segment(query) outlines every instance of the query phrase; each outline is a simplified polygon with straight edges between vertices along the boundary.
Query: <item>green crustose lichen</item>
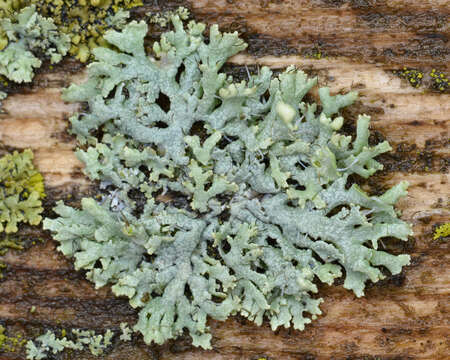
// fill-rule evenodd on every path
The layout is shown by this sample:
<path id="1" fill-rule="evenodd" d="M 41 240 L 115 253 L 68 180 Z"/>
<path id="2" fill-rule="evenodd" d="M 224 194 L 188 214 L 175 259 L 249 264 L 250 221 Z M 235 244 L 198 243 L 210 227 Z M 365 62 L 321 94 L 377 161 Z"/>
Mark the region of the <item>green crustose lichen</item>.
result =
<path id="1" fill-rule="evenodd" d="M 190 22 L 185 28 L 178 16 L 172 16 L 173 30 L 163 34 L 148 56 L 144 46 L 147 24 L 133 21 L 121 31 L 108 31 L 103 38 L 115 49 L 99 47 L 93 50 L 96 60 L 88 66 L 88 79 L 83 85 L 73 85 L 64 91 L 64 100 L 86 103 L 86 111 L 71 118 L 71 129 L 83 146 L 76 154 L 86 165 L 85 172 L 93 180 L 99 181 L 103 194 L 101 199 L 83 198 L 80 210 L 58 203 L 54 210 L 59 217 L 44 220 L 44 228 L 52 231 L 62 253 L 75 259 L 75 269 L 87 269 L 87 277 L 98 287 L 110 284 L 115 295 L 128 297 L 131 305 L 141 310 L 134 330 L 142 333 L 146 343 L 162 343 L 188 330 L 195 346 L 211 347 L 207 318 L 223 320 L 237 313 L 260 325 L 266 317 L 274 330 L 281 326 L 302 329 L 321 313 L 317 283 L 333 284 L 335 278 L 344 276 L 344 287 L 362 297 L 367 280 L 375 282 L 384 278 L 381 267 L 397 275 L 409 261 L 409 256 L 390 254 L 378 248 L 380 238 L 393 236 L 404 241 L 412 234 L 410 225 L 399 219 L 394 206 L 398 198 L 406 195 L 407 183 L 402 182 L 380 196 L 370 196 L 356 185 L 349 186 L 349 176 L 369 177 L 383 166 L 374 157 L 392 149 L 386 141 L 373 146 L 369 145 L 369 116 L 359 115 L 355 139 L 339 132 L 344 122 L 339 110 L 355 102 L 357 93 L 332 96 L 328 88 L 318 89 L 321 106 L 306 102 L 304 97 L 317 83 L 292 65 L 275 78 L 267 66 L 240 83 L 220 71 L 226 60 L 247 47 L 236 33 L 220 33 L 216 24 L 211 27 L 207 41 L 204 36 L 205 24 Z"/>

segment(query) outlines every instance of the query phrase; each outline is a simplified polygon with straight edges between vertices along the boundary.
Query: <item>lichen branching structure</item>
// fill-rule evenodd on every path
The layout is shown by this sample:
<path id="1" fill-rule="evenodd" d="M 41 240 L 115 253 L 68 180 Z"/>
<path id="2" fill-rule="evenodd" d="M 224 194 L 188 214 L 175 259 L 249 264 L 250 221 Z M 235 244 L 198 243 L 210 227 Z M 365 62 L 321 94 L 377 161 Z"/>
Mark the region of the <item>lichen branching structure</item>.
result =
<path id="1" fill-rule="evenodd" d="M 131 305 L 141 310 L 134 330 L 142 332 L 145 342 L 160 344 L 188 330 L 195 346 L 211 347 L 207 318 L 224 320 L 231 315 L 240 314 L 259 325 L 266 317 L 274 330 L 280 326 L 302 329 L 320 313 L 317 283 L 332 284 L 335 278 L 344 277 L 344 287 L 362 297 L 366 282 L 384 279 L 382 267 L 397 275 L 409 261 L 409 256 L 390 254 L 377 248 L 381 237 L 395 237 L 405 241 L 411 233 L 411 226 L 399 219 L 394 205 L 399 197 L 406 195 L 407 184 L 402 182 L 380 196 L 370 196 L 357 186 L 348 184 L 350 174 L 366 178 L 383 167 L 374 157 L 391 149 L 387 142 L 369 146 L 369 116 L 358 116 L 356 138 L 339 133 L 344 121 L 339 111 L 357 98 L 357 93 L 331 96 L 328 88 L 319 88 L 320 105 L 304 102 L 304 97 L 317 83 L 292 65 L 276 78 L 267 66 L 240 83 L 220 71 L 226 60 L 247 47 L 236 33 L 220 33 L 216 25 L 211 26 L 207 41 L 204 36 L 205 24 L 190 22 L 185 28 L 178 16 L 172 16 L 173 31 L 164 33 L 148 55 L 144 46 L 147 25 L 143 22 L 131 22 L 121 31 L 109 31 L 103 38 L 116 49 L 100 47 L 93 50 L 96 60 L 88 66 L 88 80 L 83 84 L 70 86 L 63 94 L 65 101 L 86 103 L 86 111 L 71 118 L 71 128 L 82 146 L 76 153 L 86 166 L 84 171 L 93 180 L 98 180 L 104 192 L 103 199 L 83 198 L 80 210 L 60 203 L 54 209 L 59 218 L 45 219 L 44 227 L 52 231 L 62 253 L 74 258 L 76 269 L 87 269 L 87 277 L 98 287 L 110 284 L 115 295 L 128 297 Z"/>

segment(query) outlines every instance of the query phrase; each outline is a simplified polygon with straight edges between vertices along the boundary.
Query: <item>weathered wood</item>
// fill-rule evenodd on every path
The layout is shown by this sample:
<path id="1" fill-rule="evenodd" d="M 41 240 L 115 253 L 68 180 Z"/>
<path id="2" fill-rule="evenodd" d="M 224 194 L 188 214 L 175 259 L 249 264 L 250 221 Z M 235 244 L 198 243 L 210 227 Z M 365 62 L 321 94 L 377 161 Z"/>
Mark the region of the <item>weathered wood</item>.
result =
<path id="1" fill-rule="evenodd" d="M 139 338 L 128 344 L 116 344 L 104 359 L 255 359 L 262 356 L 274 359 L 445 359 L 450 355 L 449 324 L 449 242 L 432 239 L 433 225 L 450 220 L 449 147 L 450 94 L 429 91 L 426 83 L 417 90 L 391 72 L 408 65 L 427 72 L 434 68 L 449 71 L 449 48 L 448 44 L 450 8 L 446 0 L 398 0 L 394 1 L 364 0 L 287 0 L 201 0 L 160 2 L 164 8 L 185 4 L 191 8 L 196 19 L 221 25 L 222 29 L 239 30 L 250 44 L 248 51 L 233 58 L 227 70 L 235 74 L 245 74 L 244 65 L 268 65 L 275 69 L 295 64 L 309 73 L 318 75 L 320 85 L 327 85 L 335 92 L 357 89 L 361 99 L 346 111 L 346 129 L 351 132 L 357 113 L 372 114 L 372 128 L 378 138 L 385 137 L 395 150 L 381 158 L 386 168 L 363 186 L 375 192 L 404 179 L 411 183 L 408 197 L 398 202 L 404 219 L 413 223 L 415 235 L 407 244 L 385 243 L 393 251 L 410 253 L 414 261 L 402 273 L 369 287 L 364 298 L 358 299 L 340 286 L 321 286 L 319 295 L 324 297 L 323 315 L 301 332 L 285 329 L 272 332 L 267 322 L 260 327 L 238 317 L 222 322 L 211 321 L 214 351 L 204 351 L 191 347 L 188 335 L 161 346 L 146 346 Z M 74 272 L 71 264 L 55 251 L 56 243 L 45 233 L 26 228 L 21 231 L 33 238 L 44 237 L 47 241 L 30 247 L 26 252 L 10 252 L 1 259 L 9 266 L 0 285 L 0 318 L 10 331 L 23 331 L 28 335 L 37 334 L 46 327 L 56 328 L 85 327 L 98 329 L 115 328 L 123 321 L 134 322 L 137 314 L 124 299 L 116 299 L 107 288 L 96 291 L 81 273 Z M 5 114 L 0 116 L 0 152 L 31 147 L 35 153 L 35 163 L 44 175 L 49 196 L 46 202 L 47 214 L 56 200 L 63 199 L 75 204 L 95 187 L 82 175 L 82 164 L 74 157 L 75 141 L 67 132 L 67 119 L 78 105 L 62 103 L 59 90 L 73 81 L 82 81 L 84 74 L 75 61 L 67 60 L 52 70 L 44 70 L 29 87 L 20 86 L 4 103 Z M 139 16 L 149 10 L 158 10 L 157 2 L 150 1 L 145 9 L 137 9 L 134 13 Z M 319 60 L 304 55 L 314 48 L 325 55 Z M 23 354 L 0 354 L 1 359 L 21 359 Z M 90 359 L 86 353 L 76 358 Z"/>

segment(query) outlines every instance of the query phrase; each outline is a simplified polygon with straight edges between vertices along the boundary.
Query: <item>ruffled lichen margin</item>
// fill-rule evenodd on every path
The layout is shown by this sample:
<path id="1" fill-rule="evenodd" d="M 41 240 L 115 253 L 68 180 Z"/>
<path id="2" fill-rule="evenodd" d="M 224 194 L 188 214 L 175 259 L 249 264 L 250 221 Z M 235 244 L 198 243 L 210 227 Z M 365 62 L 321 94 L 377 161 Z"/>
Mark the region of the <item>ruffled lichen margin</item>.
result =
<path id="1" fill-rule="evenodd" d="M 239 84 L 220 70 L 228 58 L 245 49 L 247 45 L 234 33 L 220 33 L 216 25 L 211 26 L 207 41 L 204 36 L 205 24 L 190 22 L 185 28 L 178 16 L 172 16 L 173 30 L 162 35 L 160 41 L 154 43 L 152 54 L 147 55 L 144 45 L 147 26 L 144 22 L 132 22 L 120 32 L 110 30 L 103 38 L 116 49 L 99 47 L 93 50 L 96 60 L 88 68 L 89 79 L 83 85 L 73 85 L 64 91 L 64 99 L 71 102 L 87 102 L 88 110 L 71 118 L 72 131 L 83 146 L 76 153 L 86 166 L 85 172 L 93 180 L 99 180 L 105 194 L 100 201 L 84 197 L 80 210 L 59 203 L 54 210 L 60 217 L 44 220 L 44 227 L 54 233 L 61 252 L 75 259 L 75 269 L 86 269 L 88 278 L 98 287 L 110 284 L 115 295 L 128 297 L 131 305 L 141 310 L 134 330 L 142 333 L 147 343 L 162 343 L 188 330 L 195 346 L 211 347 L 207 318 L 224 320 L 231 315 L 240 314 L 259 325 L 266 317 L 274 330 L 280 326 L 302 329 L 320 313 L 317 282 L 332 284 L 335 278 L 344 276 L 344 287 L 362 297 L 367 279 L 375 282 L 385 277 L 382 267 L 397 275 L 409 261 L 408 255 L 392 255 L 377 248 L 381 237 L 395 237 L 405 241 L 412 232 L 410 225 L 400 220 L 394 206 L 398 198 L 406 195 L 407 184 L 403 181 L 380 196 L 370 196 L 356 185 L 349 186 L 349 175 L 357 175 L 366 178 L 383 167 L 374 157 L 391 149 L 387 142 L 369 146 L 369 116 L 358 117 L 356 139 L 339 133 L 344 121 L 339 111 L 357 98 L 356 92 L 331 97 L 328 87 L 319 89 L 320 105 L 303 102 L 304 97 L 318 82 L 292 66 L 275 78 L 266 66 Z"/>

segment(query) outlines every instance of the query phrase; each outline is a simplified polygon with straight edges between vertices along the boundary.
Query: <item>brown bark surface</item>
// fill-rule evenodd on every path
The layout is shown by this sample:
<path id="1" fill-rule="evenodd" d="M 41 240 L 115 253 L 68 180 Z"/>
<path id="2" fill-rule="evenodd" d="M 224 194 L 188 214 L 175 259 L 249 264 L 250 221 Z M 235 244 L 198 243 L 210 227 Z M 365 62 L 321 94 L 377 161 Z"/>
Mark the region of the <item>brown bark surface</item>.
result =
<path id="1" fill-rule="evenodd" d="M 434 67 L 448 74 L 450 55 L 448 42 L 450 6 L 447 0 L 231 0 L 151 1 L 142 9 L 136 9 L 133 14 L 138 17 L 147 12 L 184 5 L 190 8 L 195 19 L 211 24 L 219 23 L 222 30 L 238 30 L 249 44 L 248 50 L 232 59 L 226 70 L 238 77 L 245 76 L 245 64 L 252 70 L 257 65 L 268 65 L 275 69 L 294 64 L 319 78 L 319 84 L 329 86 L 334 93 L 357 89 L 360 93 L 360 100 L 345 111 L 347 131 L 352 132 L 357 114 L 366 113 L 372 116 L 372 129 L 376 140 L 387 138 L 394 150 L 380 158 L 386 168 L 363 185 L 375 193 L 404 179 L 410 182 L 409 196 L 398 203 L 402 217 L 414 225 L 414 235 L 408 243 L 389 242 L 384 245 L 394 252 L 405 252 L 411 255 L 412 263 L 401 274 L 368 286 L 365 297 L 358 299 L 340 285 L 322 286 L 318 294 L 324 298 L 322 315 L 302 332 L 284 328 L 272 333 L 268 322 L 259 327 L 237 316 L 225 322 L 210 321 L 214 350 L 205 351 L 192 347 L 188 335 L 160 346 L 146 346 L 138 336 L 129 343 L 117 343 L 104 355 L 104 359 L 212 359 L 223 360 L 268 358 L 276 360 L 309 359 L 450 359 L 449 319 L 450 261 L 448 240 L 433 240 L 433 226 L 450 220 L 450 190 L 448 170 L 450 162 L 450 97 L 448 91 L 435 91 L 428 74 Z M 0 259 L 8 265 L 0 284 L 0 323 L 5 325 L 9 333 L 21 332 L 29 336 L 41 334 L 44 330 L 80 327 L 102 330 L 107 328 L 118 329 L 120 322 L 135 322 L 136 314 L 125 299 L 115 298 L 108 288 L 97 290 L 56 251 L 56 244 L 46 232 L 25 227 L 20 230 L 29 243 L 38 242 L 23 252 L 10 252 Z M 44 175 L 48 196 L 45 201 L 46 215 L 52 215 L 51 209 L 56 200 L 62 199 L 71 204 L 77 204 L 82 196 L 95 193 L 95 186 L 82 174 L 82 164 L 74 157 L 75 141 L 67 132 L 68 118 L 79 106 L 65 103 L 60 99 L 60 89 L 73 81 L 82 81 L 84 74 L 81 65 L 70 59 L 52 69 L 45 67 L 30 85 L 17 87 L 3 105 L 4 114 L 0 115 L 0 155 L 14 149 L 32 148 L 35 154 L 35 164 Z M 424 81 L 418 89 L 392 72 L 406 66 L 424 71 Z M 24 353 L 0 353 L 0 359 L 24 359 Z M 83 353 L 61 358 L 89 359 L 90 355 Z M 149 39 L 158 37 L 155 31 Z"/>

